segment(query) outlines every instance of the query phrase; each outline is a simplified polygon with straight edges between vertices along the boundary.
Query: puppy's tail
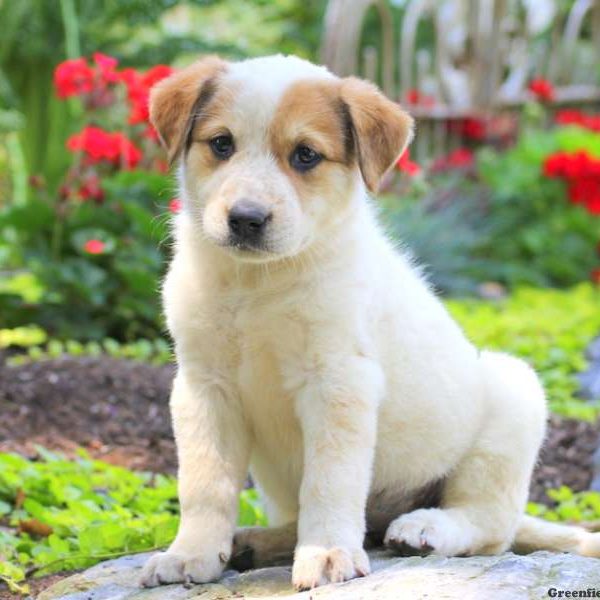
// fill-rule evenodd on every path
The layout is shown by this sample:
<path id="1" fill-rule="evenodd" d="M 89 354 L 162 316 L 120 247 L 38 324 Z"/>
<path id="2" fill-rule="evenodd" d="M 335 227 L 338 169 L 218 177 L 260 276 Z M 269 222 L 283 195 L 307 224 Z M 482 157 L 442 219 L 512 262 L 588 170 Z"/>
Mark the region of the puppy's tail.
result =
<path id="1" fill-rule="evenodd" d="M 513 548 L 517 553 L 527 553 L 540 550 L 567 552 L 590 557 L 600 557 L 600 532 L 594 533 L 588 531 L 581 527 L 555 523 L 524 515 L 518 527 Z"/>

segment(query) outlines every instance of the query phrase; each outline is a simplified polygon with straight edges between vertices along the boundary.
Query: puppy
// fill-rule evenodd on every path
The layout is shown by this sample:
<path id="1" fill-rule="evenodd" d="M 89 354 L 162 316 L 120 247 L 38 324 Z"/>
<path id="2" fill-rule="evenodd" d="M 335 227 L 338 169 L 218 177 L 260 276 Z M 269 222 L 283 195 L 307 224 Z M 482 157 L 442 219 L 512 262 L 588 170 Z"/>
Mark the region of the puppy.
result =
<path id="1" fill-rule="evenodd" d="M 179 364 L 170 401 L 179 462 L 180 529 L 169 550 L 148 560 L 141 577 L 144 586 L 183 581 L 206 582 L 217 579 L 229 561 L 263 564 L 294 551 L 292 579 L 298 590 L 369 574 L 369 560 L 364 548 L 365 536 L 399 550 L 452 556 L 499 553 L 515 545 L 524 550 L 543 548 L 600 556 L 600 535 L 523 516 L 532 469 L 545 432 L 546 410 L 544 392 L 533 370 L 515 357 L 474 349 L 414 266 L 383 234 L 368 197 L 411 140 L 413 123 L 409 115 L 369 83 L 355 78 L 338 78 L 325 69 L 294 57 L 275 56 L 229 63 L 210 56 L 158 83 L 151 93 L 150 116 L 178 170 L 183 209 L 175 221 L 175 255 L 164 283 L 164 305 Z M 238 499 L 249 468 L 262 494 L 272 528 L 240 531 L 233 548 Z"/>

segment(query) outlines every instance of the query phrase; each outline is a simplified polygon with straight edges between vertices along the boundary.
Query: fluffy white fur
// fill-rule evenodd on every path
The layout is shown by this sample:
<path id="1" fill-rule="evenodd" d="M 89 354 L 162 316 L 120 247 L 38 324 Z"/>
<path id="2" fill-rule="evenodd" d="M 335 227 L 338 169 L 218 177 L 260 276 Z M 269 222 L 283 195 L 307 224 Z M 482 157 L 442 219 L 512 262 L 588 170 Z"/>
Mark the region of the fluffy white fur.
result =
<path id="1" fill-rule="evenodd" d="M 164 285 L 164 302 L 169 328 L 175 341 L 178 366 L 171 403 L 180 467 L 179 482 L 182 518 L 178 535 L 169 550 L 148 561 L 142 579 L 144 585 L 187 580 L 205 582 L 217 579 L 231 556 L 238 497 L 249 468 L 265 499 L 270 525 L 298 524 L 292 582 L 300 589 L 368 574 L 369 562 L 363 547 L 368 497 L 407 497 L 435 481 L 445 480 L 441 506 L 400 514 L 389 525 L 384 539 L 392 546 L 405 545 L 449 556 L 501 552 L 517 541 L 528 549 L 546 547 L 598 555 L 598 539 L 581 531 L 522 518 L 531 472 L 544 435 L 546 415 L 545 395 L 532 368 L 516 358 L 474 348 L 406 256 L 396 250 L 381 232 L 356 165 L 344 191 L 344 203 L 328 198 L 312 199 L 331 205 L 318 214 L 301 204 L 286 211 L 304 224 L 306 235 L 279 259 L 251 260 L 215 244 L 204 220 L 205 198 L 228 185 L 226 168 L 200 175 L 188 166 L 194 159 L 194 149 L 179 167 L 184 209 L 175 222 L 176 252 Z M 235 63 L 222 78 L 235 83 L 234 112 L 239 115 L 239 135 L 253 150 L 236 167 L 245 173 L 235 183 L 257 194 L 271 183 L 283 191 L 277 202 L 297 202 L 266 143 L 265 134 L 284 90 L 298 79 L 334 77 L 323 69 L 293 58 L 276 57 Z"/>

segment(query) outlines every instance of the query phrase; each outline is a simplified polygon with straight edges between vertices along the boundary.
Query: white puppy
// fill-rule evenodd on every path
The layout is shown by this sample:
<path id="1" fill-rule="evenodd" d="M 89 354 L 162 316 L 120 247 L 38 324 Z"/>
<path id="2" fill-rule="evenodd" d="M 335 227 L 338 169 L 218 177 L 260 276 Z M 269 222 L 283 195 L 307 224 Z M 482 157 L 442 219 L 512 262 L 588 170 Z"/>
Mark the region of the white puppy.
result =
<path id="1" fill-rule="evenodd" d="M 368 195 L 411 140 L 412 118 L 370 84 L 354 78 L 340 79 L 325 69 L 293 57 L 275 56 L 232 63 L 208 57 L 161 82 L 151 94 L 151 117 L 173 160 L 178 160 L 183 209 L 175 221 L 176 252 L 164 285 L 164 304 L 179 366 L 170 402 L 179 460 L 180 528 L 172 547 L 148 561 L 141 580 L 145 586 L 181 581 L 205 582 L 217 579 L 228 562 L 242 556 L 261 564 L 294 549 L 293 582 L 299 590 L 367 574 L 370 565 L 363 547 L 366 537 L 402 551 L 432 552 L 449 556 L 502 552 L 515 543 L 525 549 L 547 548 L 600 556 L 600 536 L 576 528 L 549 524 L 523 516 L 531 473 L 544 435 L 546 415 L 545 395 L 534 372 L 520 359 L 474 349 L 407 257 L 395 250 L 378 225 Z M 281 528 L 241 531 L 233 548 L 238 498 L 249 468 L 265 499 L 270 524 Z"/>

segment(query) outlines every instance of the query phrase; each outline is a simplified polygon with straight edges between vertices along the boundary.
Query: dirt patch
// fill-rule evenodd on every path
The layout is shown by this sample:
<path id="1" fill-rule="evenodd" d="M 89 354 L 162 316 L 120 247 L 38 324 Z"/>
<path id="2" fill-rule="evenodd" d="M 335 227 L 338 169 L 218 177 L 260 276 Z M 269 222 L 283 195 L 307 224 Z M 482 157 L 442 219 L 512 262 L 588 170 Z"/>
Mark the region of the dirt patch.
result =
<path id="1" fill-rule="evenodd" d="M 157 367 L 137 362 L 106 358 L 65 358 L 33 363 L 16 367 L 0 366 L 0 451 L 17 451 L 29 456 L 36 455 L 35 444 L 71 454 L 82 445 L 95 457 L 130 468 L 174 473 L 176 466 L 175 452 L 170 423 L 168 401 L 174 370 L 173 365 Z"/>
<path id="2" fill-rule="evenodd" d="M 577 491 L 583 491 L 589 489 L 593 472 L 592 457 L 600 442 L 600 422 L 592 423 L 571 419 L 567 419 L 552 415 L 549 423 L 548 434 L 540 455 L 540 460 L 535 470 L 532 482 L 530 499 L 537 502 L 551 503 L 545 493 L 546 489 L 559 487 L 565 485 Z"/>
<path id="3" fill-rule="evenodd" d="M 168 399 L 174 370 L 172 366 L 157 367 L 136 362 L 102 358 L 66 358 L 34 363 L 17 367 L 0 366 L 0 451 L 16 451 L 31 456 L 36 456 L 35 443 L 72 455 L 79 446 L 85 447 L 94 457 L 135 469 L 175 473 L 176 461 L 168 408 Z M 576 490 L 588 489 L 592 474 L 591 458 L 600 438 L 599 425 L 552 416 L 547 439 L 532 481 L 531 500 L 549 503 L 544 489 L 566 485 Z"/>

